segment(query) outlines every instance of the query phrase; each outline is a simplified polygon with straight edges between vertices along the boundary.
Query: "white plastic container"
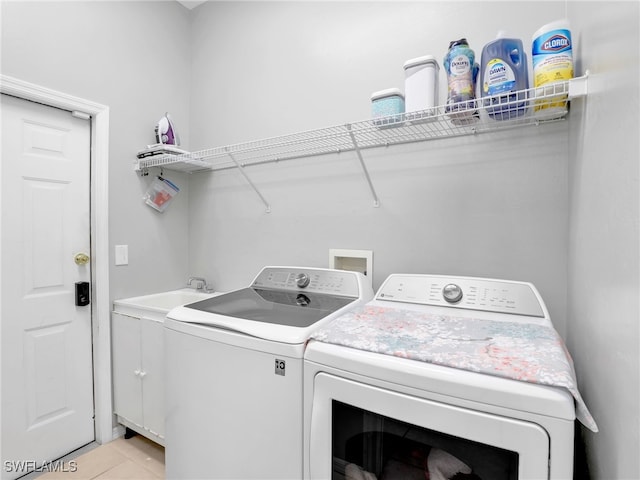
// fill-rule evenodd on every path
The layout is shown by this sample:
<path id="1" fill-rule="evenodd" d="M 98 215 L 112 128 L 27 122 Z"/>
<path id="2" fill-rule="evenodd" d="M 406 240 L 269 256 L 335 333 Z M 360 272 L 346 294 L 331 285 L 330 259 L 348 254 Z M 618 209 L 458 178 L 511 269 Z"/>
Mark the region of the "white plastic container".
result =
<path id="1" fill-rule="evenodd" d="M 405 79 L 405 109 L 407 113 L 427 110 L 426 115 L 434 115 L 438 97 L 438 89 L 439 65 L 434 56 L 429 55 L 408 60 L 404 63 Z"/>
<path id="2" fill-rule="evenodd" d="M 375 125 L 383 126 L 392 124 L 396 122 L 402 121 L 402 115 L 405 111 L 405 98 L 401 91 L 397 88 L 391 88 L 375 92 L 371 95 L 372 109 L 372 116 Z"/>

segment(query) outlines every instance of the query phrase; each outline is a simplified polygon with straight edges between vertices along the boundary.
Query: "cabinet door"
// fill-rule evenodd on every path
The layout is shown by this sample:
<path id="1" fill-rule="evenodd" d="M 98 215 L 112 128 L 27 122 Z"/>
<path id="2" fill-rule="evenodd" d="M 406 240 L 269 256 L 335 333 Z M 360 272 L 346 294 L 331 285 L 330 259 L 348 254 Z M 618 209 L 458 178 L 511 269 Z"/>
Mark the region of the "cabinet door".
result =
<path id="1" fill-rule="evenodd" d="M 149 319 L 141 318 L 142 364 L 144 373 L 143 380 L 143 397 L 144 427 L 164 438 L 165 413 L 164 408 L 164 338 L 163 323 Z"/>
<path id="2" fill-rule="evenodd" d="M 141 353 L 141 332 L 140 319 L 113 312 L 112 317 L 112 355 L 114 399 L 114 412 L 118 415 L 137 425 L 143 426 L 142 389 L 141 374 L 142 370 Z"/>

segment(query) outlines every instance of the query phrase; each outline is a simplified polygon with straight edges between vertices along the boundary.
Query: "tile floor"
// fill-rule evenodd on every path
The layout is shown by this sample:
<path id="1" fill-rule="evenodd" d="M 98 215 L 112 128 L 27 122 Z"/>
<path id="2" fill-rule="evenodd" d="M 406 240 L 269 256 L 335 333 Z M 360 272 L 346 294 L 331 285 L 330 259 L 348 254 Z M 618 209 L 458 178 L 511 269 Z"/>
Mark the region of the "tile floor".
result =
<path id="1" fill-rule="evenodd" d="M 119 438 L 105 445 L 98 445 L 94 448 L 80 449 L 77 456 L 71 455 L 63 459 L 67 472 L 48 472 L 37 476 L 37 480 L 70 480 L 74 479 L 83 480 L 97 479 L 104 480 L 118 479 L 141 480 L 151 480 L 164 479 L 165 475 L 164 460 L 164 448 L 140 435 L 136 435 L 129 439 Z M 76 464 L 69 464 L 72 460 Z"/>

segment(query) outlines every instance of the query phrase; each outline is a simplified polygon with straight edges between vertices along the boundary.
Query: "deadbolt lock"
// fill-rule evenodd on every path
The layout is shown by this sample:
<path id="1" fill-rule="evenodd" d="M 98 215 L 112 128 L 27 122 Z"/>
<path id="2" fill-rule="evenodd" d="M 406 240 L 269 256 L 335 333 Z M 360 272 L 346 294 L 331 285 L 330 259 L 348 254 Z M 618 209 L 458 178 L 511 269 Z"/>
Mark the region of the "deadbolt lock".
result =
<path id="1" fill-rule="evenodd" d="M 87 254 L 83 253 L 78 253 L 74 256 L 74 260 L 77 265 L 85 265 L 89 262 L 90 258 Z"/>

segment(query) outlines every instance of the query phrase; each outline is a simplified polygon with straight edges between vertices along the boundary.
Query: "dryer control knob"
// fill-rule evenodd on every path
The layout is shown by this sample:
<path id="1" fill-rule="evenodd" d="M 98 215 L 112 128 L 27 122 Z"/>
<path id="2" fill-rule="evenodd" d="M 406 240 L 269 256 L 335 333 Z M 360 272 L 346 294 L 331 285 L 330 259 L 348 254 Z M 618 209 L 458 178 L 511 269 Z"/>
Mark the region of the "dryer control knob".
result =
<path id="1" fill-rule="evenodd" d="M 310 276 L 305 273 L 300 273 L 296 275 L 295 280 L 297 286 L 301 288 L 304 288 L 308 286 L 310 282 Z"/>
<path id="2" fill-rule="evenodd" d="M 463 295 L 462 289 L 458 285 L 454 284 L 446 284 L 442 291 L 443 298 L 449 303 L 454 303 L 458 302 L 462 299 Z"/>

